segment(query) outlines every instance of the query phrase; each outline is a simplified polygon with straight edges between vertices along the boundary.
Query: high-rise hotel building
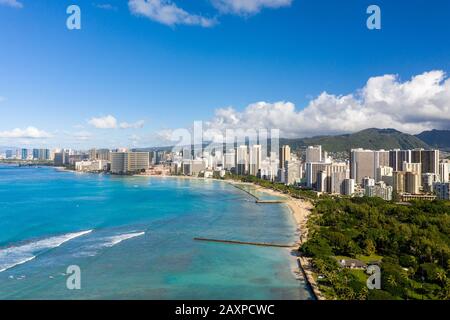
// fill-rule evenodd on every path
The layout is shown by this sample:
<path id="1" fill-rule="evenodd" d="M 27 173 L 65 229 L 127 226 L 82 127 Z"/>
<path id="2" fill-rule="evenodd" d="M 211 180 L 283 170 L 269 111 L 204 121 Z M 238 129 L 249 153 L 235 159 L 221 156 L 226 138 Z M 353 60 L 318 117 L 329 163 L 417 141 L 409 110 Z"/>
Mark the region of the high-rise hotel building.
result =
<path id="1" fill-rule="evenodd" d="M 248 150 L 247 145 L 242 145 L 238 147 L 237 146 L 236 155 L 236 174 L 241 175 L 246 175 L 248 172 Z"/>
<path id="2" fill-rule="evenodd" d="M 411 150 L 402 150 L 397 149 L 393 150 L 389 150 L 389 166 L 393 168 L 393 171 L 402 171 L 404 161 L 405 162 L 409 163 L 414 162 L 419 162 L 421 161 L 416 161 L 412 159 L 412 154 Z"/>
<path id="3" fill-rule="evenodd" d="M 411 154 L 411 162 L 418 163 L 422 163 L 422 173 L 430 173 L 439 174 L 439 159 L 440 155 L 439 150 L 431 150 L 417 149 L 413 149 L 415 150 L 410 150 Z"/>
<path id="4" fill-rule="evenodd" d="M 33 149 L 33 159 L 36 160 L 49 160 L 50 158 L 50 150 L 48 149 Z"/>
<path id="5" fill-rule="evenodd" d="M 285 167 L 285 162 L 291 160 L 291 152 L 290 147 L 289 145 L 285 145 L 280 148 L 279 159 L 279 167 L 280 169 L 284 169 Z"/>
<path id="6" fill-rule="evenodd" d="M 262 149 L 261 145 L 254 145 L 250 147 L 249 162 L 249 174 L 255 176 L 257 176 L 261 168 L 262 156 Z"/>
<path id="7" fill-rule="evenodd" d="M 359 149 L 352 149 L 351 152 L 350 168 L 351 178 L 354 179 L 357 184 L 362 184 L 363 178 L 368 177 L 375 179 L 376 177 L 376 170 L 380 167 L 389 165 L 389 152 L 382 150 L 377 151 L 371 150 L 366 150 L 361 148 Z"/>
<path id="8" fill-rule="evenodd" d="M 224 167 L 225 169 L 230 171 L 235 168 L 236 168 L 236 151 L 233 149 L 230 150 L 224 154 Z"/>
<path id="9" fill-rule="evenodd" d="M 439 170 L 440 178 L 442 183 L 446 183 L 450 182 L 450 160 L 446 159 L 447 160 L 442 160 L 440 164 L 439 165 Z"/>
<path id="10" fill-rule="evenodd" d="M 404 162 L 403 165 L 402 171 L 409 172 L 417 174 L 418 184 L 420 187 L 422 184 L 422 164 L 420 163 L 410 163 Z M 417 190 L 414 188 L 410 189 L 413 190 Z M 416 178 L 417 177 L 414 177 L 414 182 Z"/>
<path id="11" fill-rule="evenodd" d="M 311 146 L 307 147 L 306 151 L 305 162 L 322 162 L 322 146 L 318 145 L 319 146 Z"/>
<path id="12" fill-rule="evenodd" d="M 125 174 L 139 172 L 143 171 L 149 167 L 149 152 L 111 152 L 110 156 L 111 158 L 111 172 L 115 174 Z"/>
<path id="13" fill-rule="evenodd" d="M 405 193 L 414 194 L 419 194 L 420 190 L 420 175 L 416 172 L 408 171 L 410 172 L 402 171 L 395 171 L 393 175 L 393 191 L 399 194 Z"/>
<path id="14" fill-rule="evenodd" d="M 422 150 L 421 154 L 422 160 L 422 173 L 430 173 L 439 174 L 439 159 L 440 155 L 439 154 L 439 150 Z"/>
<path id="15" fill-rule="evenodd" d="M 324 172 L 326 177 L 326 170 L 327 164 L 322 162 L 308 162 L 305 164 L 306 168 L 306 186 L 311 189 L 318 190 L 318 186 L 319 174 L 321 172 Z M 322 177 L 323 178 L 324 178 L 323 174 L 321 173 Z"/>
<path id="16" fill-rule="evenodd" d="M 89 150 L 89 159 L 92 160 L 103 160 L 110 161 L 110 150 L 108 149 L 93 149 Z"/>
<path id="17" fill-rule="evenodd" d="M 349 178 L 349 171 L 348 164 L 344 162 L 334 162 L 330 163 L 322 162 L 306 162 L 306 186 L 320 192 L 337 193 L 341 193 L 344 188 L 344 180 Z"/>

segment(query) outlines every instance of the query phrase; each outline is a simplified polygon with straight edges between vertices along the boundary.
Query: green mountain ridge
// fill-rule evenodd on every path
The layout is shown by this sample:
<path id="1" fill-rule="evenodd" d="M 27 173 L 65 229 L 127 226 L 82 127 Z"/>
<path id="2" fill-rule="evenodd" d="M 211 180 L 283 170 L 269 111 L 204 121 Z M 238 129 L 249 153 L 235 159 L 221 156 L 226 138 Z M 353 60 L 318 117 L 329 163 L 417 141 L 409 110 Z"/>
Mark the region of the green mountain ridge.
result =
<path id="1" fill-rule="evenodd" d="M 432 148 L 433 144 L 429 144 L 419 138 L 421 134 L 416 136 L 404 133 L 394 129 L 386 129 L 370 128 L 355 133 L 336 135 L 318 136 L 303 138 L 280 138 L 279 145 L 289 145 L 293 151 L 296 151 L 312 145 L 322 145 L 323 150 L 330 152 L 346 152 L 353 148 L 361 148 L 378 150 L 383 149 L 387 150 L 396 149 Z M 135 149 L 141 151 L 166 150 L 170 150 L 172 147 L 160 147 L 158 148 L 141 148 Z"/>
<path id="2" fill-rule="evenodd" d="M 355 133 L 331 136 L 319 136 L 307 138 L 293 139 L 280 139 L 280 145 L 289 144 L 292 150 L 296 150 L 313 145 L 322 145 L 323 150 L 330 152 L 341 152 L 348 151 L 353 148 L 378 149 L 403 149 L 426 148 L 430 147 L 428 144 L 417 137 L 409 134 L 403 133 L 394 129 L 384 129 L 370 128 Z"/>
<path id="3" fill-rule="evenodd" d="M 425 131 L 415 136 L 420 139 L 429 145 L 433 147 L 445 149 L 449 149 L 450 151 L 450 130 L 433 130 L 429 131 Z"/>

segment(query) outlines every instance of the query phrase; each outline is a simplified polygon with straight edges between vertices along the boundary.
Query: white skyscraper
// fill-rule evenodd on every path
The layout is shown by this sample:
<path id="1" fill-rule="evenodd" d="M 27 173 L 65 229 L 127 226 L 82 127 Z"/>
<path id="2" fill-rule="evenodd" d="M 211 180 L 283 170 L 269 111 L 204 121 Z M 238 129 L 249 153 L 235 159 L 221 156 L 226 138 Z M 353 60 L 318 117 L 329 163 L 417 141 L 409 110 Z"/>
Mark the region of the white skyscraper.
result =
<path id="1" fill-rule="evenodd" d="M 284 169 L 285 165 L 285 162 L 291 160 L 291 152 L 290 147 L 289 145 L 285 145 L 280 148 L 279 161 L 279 167 L 280 169 Z"/>
<path id="2" fill-rule="evenodd" d="M 254 145 L 250 147 L 249 162 L 249 174 L 255 176 L 257 176 L 260 169 L 261 169 L 262 153 L 261 145 Z"/>
<path id="3" fill-rule="evenodd" d="M 381 166 L 376 169 L 376 182 L 383 181 L 384 181 L 385 177 L 392 177 L 393 175 L 393 168 L 388 166 Z"/>
<path id="4" fill-rule="evenodd" d="M 355 180 L 353 179 L 345 179 L 344 184 L 344 195 L 350 196 L 354 194 L 355 192 Z"/>
<path id="5" fill-rule="evenodd" d="M 242 145 L 237 148 L 236 155 L 236 173 L 239 175 L 246 175 L 248 172 L 248 149 L 246 145 Z"/>
<path id="6" fill-rule="evenodd" d="M 363 178 L 363 182 L 362 184 L 364 188 L 374 186 L 375 184 L 375 179 L 369 177 L 365 177 Z"/>
<path id="7" fill-rule="evenodd" d="M 387 186 L 384 182 L 380 181 L 375 184 L 376 185 L 366 186 L 364 192 L 365 196 L 370 197 L 379 197 L 387 201 L 391 201 L 392 199 L 393 187 L 391 186 Z"/>
<path id="8" fill-rule="evenodd" d="M 317 177 L 317 181 L 316 190 L 319 192 L 327 192 L 327 173 L 324 169 L 324 171 L 319 171 Z"/>
<path id="9" fill-rule="evenodd" d="M 284 170 L 284 177 L 283 182 L 288 185 L 292 185 L 296 183 L 301 182 L 300 181 L 302 177 L 302 167 L 300 162 L 296 161 L 288 161 L 286 166 Z"/>
<path id="10" fill-rule="evenodd" d="M 230 171 L 232 168 L 236 168 L 236 153 L 234 149 L 232 149 L 224 154 L 224 162 L 225 160 L 224 167 L 225 169 Z"/>
<path id="11" fill-rule="evenodd" d="M 450 182 L 450 176 L 449 178 L 450 172 L 450 160 L 442 160 L 440 164 L 439 165 L 439 172 L 440 178 L 442 183 L 445 183 Z"/>

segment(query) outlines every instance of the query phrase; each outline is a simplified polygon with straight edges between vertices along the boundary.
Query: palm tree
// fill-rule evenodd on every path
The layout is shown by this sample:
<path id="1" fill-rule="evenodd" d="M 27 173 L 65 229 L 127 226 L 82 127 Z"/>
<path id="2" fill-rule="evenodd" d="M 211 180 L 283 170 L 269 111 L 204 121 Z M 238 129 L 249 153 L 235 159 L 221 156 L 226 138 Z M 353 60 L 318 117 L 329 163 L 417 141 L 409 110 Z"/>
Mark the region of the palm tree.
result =
<path id="1" fill-rule="evenodd" d="M 364 287 L 358 294 L 358 295 L 357 299 L 360 300 L 367 300 L 368 296 L 368 288 Z"/>
<path id="2" fill-rule="evenodd" d="M 397 286 L 397 282 L 394 276 L 392 275 L 390 275 L 387 280 L 388 284 L 393 287 L 395 288 Z"/>
<path id="3" fill-rule="evenodd" d="M 446 281 L 446 274 L 444 270 L 438 270 L 436 273 L 436 278 L 444 284 Z"/>
<path id="4" fill-rule="evenodd" d="M 344 295 L 343 296 L 345 300 L 354 300 L 356 296 L 356 295 L 353 289 L 349 287 L 346 287 L 344 291 Z"/>

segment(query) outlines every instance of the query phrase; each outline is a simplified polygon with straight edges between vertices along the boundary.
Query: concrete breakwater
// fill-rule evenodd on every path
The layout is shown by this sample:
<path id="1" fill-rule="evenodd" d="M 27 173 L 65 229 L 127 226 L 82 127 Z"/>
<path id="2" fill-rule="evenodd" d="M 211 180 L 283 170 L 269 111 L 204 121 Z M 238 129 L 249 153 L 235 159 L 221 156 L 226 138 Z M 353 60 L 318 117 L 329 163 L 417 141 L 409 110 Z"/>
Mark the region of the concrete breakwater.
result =
<path id="1" fill-rule="evenodd" d="M 195 237 L 194 240 L 199 241 L 211 242 L 226 243 L 231 244 L 250 245 L 259 246 L 270 247 L 289 248 L 293 248 L 297 246 L 294 244 L 278 244 L 274 243 L 254 242 L 241 241 L 235 240 L 231 240 L 215 239 L 207 238 Z"/>

